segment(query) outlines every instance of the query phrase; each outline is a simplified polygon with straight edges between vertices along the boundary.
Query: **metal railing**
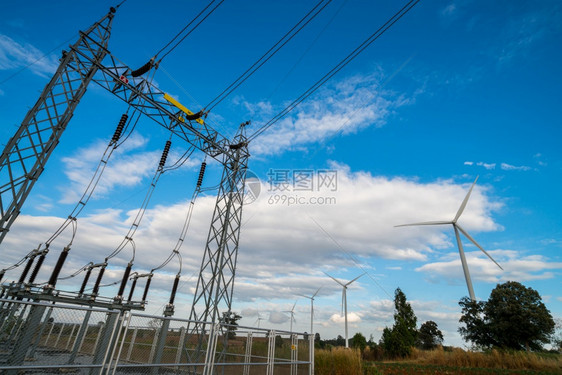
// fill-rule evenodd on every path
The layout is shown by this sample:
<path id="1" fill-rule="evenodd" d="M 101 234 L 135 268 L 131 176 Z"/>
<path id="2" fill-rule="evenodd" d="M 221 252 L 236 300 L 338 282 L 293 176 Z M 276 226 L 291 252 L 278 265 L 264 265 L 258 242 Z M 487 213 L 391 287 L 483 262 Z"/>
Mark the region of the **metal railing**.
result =
<path id="1" fill-rule="evenodd" d="M 66 371 L 83 374 L 170 374 L 281 375 L 313 375 L 314 344 L 312 335 L 215 323 L 199 322 L 176 318 L 143 314 L 136 312 L 39 302 L 20 301 L 13 299 L 0 299 L 0 373 L 6 374 L 37 373 L 46 374 Z M 197 326 L 198 335 L 188 335 Z"/>

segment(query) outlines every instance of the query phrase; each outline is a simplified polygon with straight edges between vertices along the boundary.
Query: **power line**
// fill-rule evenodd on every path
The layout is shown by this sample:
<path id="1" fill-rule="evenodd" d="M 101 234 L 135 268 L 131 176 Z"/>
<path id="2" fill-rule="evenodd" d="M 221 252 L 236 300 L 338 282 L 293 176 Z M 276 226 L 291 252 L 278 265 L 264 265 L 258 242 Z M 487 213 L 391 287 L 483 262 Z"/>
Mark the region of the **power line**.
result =
<path id="1" fill-rule="evenodd" d="M 368 270 L 366 270 L 356 257 L 344 249 L 342 245 L 314 219 L 312 216 L 308 215 L 309 217 L 327 237 L 329 237 L 334 243 L 344 254 L 348 256 L 355 265 L 367 274 L 370 279 L 390 298 L 393 298 L 378 282 L 371 274 Z"/>
<path id="2" fill-rule="evenodd" d="M 287 32 L 266 52 L 233 82 L 216 97 L 205 107 L 206 111 L 210 111 L 221 102 L 252 75 L 272 57 L 295 36 L 323 10 L 332 0 L 321 0 L 303 17 Z"/>
<path id="3" fill-rule="evenodd" d="M 188 36 L 220 6 L 225 0 L 220 0 L 218 4 L 213 7 L 207 14 L 172 47 L 160 58 L 160 61 L 170 53 L 180 44 L 184 41 L 187 36 Z M 157 52 L 155 56 L 157 56 L 169 46 L 176 39 L 191 25 L 200 17 L 204 14 L 207 9 L 217 0 L 213 0 L 202 10 L 179 32 L 161 49 Z"/>
<path id="4" fill-rule="evenodd" d="M 248 142 L 250 142 L 289 113 L 317 90 L 342 69 L 354 59 L 370 45 L 382 35 L 417 4 L 421 0 L 410 0 L 407 4 L 396 13 L 381 26 L 362 43 L 343 59 L 333 68 L 296 99 L 292 102 L 284 109 L 261 127 L 253 134 L 248 138 Z"/>
<path id="5" fill-rule="evenodd" d="M 51 54 L 55 51 L 62 47 L 64 45 L 68 43 L 75 38 L 74 34 L 72 37 L 58 45 L 49 51 L 33 61 L 26 65 L 21 68 L 12 74 L 1 81 L 0 80 L 0 85 L 1 85 L 18 75 L 25 70 L 29 68 Z"/>

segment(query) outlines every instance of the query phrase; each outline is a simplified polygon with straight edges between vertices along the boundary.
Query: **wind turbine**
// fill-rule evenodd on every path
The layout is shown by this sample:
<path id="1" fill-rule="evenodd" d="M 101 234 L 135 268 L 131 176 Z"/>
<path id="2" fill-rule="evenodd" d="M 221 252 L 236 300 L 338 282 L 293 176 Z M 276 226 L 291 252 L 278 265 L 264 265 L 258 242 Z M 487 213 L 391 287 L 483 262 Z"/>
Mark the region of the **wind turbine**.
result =
<path id="1" fill-rule="evenodd" d="M 312 296 L 300 295 L 302 297 L 310 299 L 311 303 L 311 323 L 310 334 L 314 334 L 313 324 L 314 308 L 314 299 L 315 297 L 318 293 L 321 288 L 321 286 Z"/>
<path id="2" fill-rule="evenodd" d="M 296 321 L 294 317 L 294 310 L 297 302 L 296 300 L 291 310 L 283 311 L 284 312 L 290 313 L 290 331 L 292 334 L 293 330 L 293 321 L 297 322 Z"/>
<path id="3" fill-rule="evenodd" d="M 257 324 L 257 328 L 259 329 L 260 328 L 260 324 L 261 320 L 263 320 L 265 319 L 261 317 L 259 310 L 257 310 L 257 318 L 255 323 L 254 324 L 258 323 Z"/>
<path id="4" fill-rule="evenodd" d="M 365 273 L 362 274 L 350 281 L 346 283 L 344 283 L 328 274 L 325 271 L 324 273 L 335 281 L 340 285 L 342 286 L 342 309 L 344 309 L 345 315 L 345 347 L 348 348 L 348 328 L 347 307 L 347 300 L 346 291 L 348 286 L 365 274 Z"/>
<path id="5" fill-rule="evenodd" d="M 462 266 L 470 297 L 472 301 L 476 301 L 469 271 L 460 236 L 459 231 L 475 245 L 491 260 L 503 271 L 503 268 L 479 245 L 457 222 L 464 210 L 466 206 L 472 191 L 479 177 L 477 176 L 452 221 L 432 221 L 398 225 L 395 227 L 426 225 L 446 225 L 451 224 L 454 229 L 459 252 Z"/>

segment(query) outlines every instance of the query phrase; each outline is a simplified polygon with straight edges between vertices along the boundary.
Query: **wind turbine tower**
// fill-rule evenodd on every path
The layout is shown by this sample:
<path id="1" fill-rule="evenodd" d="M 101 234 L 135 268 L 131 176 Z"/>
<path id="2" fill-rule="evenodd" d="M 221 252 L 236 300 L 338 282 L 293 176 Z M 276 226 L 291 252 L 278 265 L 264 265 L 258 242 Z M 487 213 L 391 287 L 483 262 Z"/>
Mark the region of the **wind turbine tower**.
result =
<path id="1" fill-rule="evenodd" d="M 289 313 L 290 313 L 290 331 L 292 334 L 293 330 L 293 322 L 297 322 L 296 321 L 294 317 L 294 310 L 297 302 L 296 300 L 291 310 L 283 311 Z"/>
<path id="2" fill-rule="evenodd" d="M 314 299 L 315 297 L 318 293 L 321 288 L 317 288 L 319 289 L 311 296 L 301 295 L 299 296 L 310 299 L 311 303 L 311 308 L 310 313 L 311 317 L 310 330 L 310 334 L 314 334 L 313 322 L 314 312 Z"/>
<path id="3" fill-rule="evenodd" d="M 347 348 L 349 347 L 348 342 L 348 328 L 347 305 L 347 297 L 346 295 L 347 287 L 355 281 L 365 274 L 365 273 L 362 274 L 358 276 L 352 280 L 346 283 L 344 283 L 341 281 L 337 279 L 326 273 L 324 273 L 328 276 L 338 283 L 338 284 L 342 286 L 342 308 L 344 309 L 345 329 L 345 347 Z"/>
<path id="4" fill-rule="evenodd" d="M 472 191 L 479 177 L 477 176 L 460 206 L 453 220 L 449 221 L 434 221 L 397 225 L 396 227 L 408 226 L 431 225 L 452 225 L 454 229 L 459 252 L 462 266 L 471 301 L 476 301 L 472 283 L 468 267 L 459 232 L 460 232 L 467 238 L 503 271 L 503 269 L 472 237 L 458 224 L 458 220 L 462 214 L 470 197 Z"/>

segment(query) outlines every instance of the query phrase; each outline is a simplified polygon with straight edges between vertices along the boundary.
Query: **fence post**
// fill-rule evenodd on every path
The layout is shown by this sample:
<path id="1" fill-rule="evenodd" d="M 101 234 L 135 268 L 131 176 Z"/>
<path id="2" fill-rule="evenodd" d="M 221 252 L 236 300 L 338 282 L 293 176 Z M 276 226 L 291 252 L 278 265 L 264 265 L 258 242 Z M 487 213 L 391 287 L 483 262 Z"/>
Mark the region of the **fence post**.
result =
<path id="1" fill-rule="evenodd" d="M 249 375 L 251 359 L 252 348 L 252 344 L 253 338 L 252 333 L 253 332 L 249 331 L 247 337 L 245 352 L 245 357 L 244 364 L 243 375 Z"/>
<path id="2" fill-rule="evenodd" d="M 129 344 L 128 350 L 126 358 L 127 361 L 130 361 L 130 359 L 135 342 L 137 334 L 138 329 L 136 326 L 133 331 L 133 332 L 130 343 Z"/>
<path id="3" fill-rule="evenodd" d="M 218 342 L 217 338 L 220 331 L 220 324 L 211 324 L 211 330 L 209 333 L 209 338 L 208 343 L 205 360 L 205 364 L 203 372 L 203 375 L 210 375 L 214 373 L 214 369 L 216 349 L 217 343 Z"/>
<path id="4" fill-rule="evenodd" d="M 132 314 L 128 314 L 125 318 L 127 319 L 127 323 L 123 329 L 122 339 L 121 340 L 121 345 L 120 343 L 119 348 L 116 358 L 114 355 L 115 349 L 119 339 L 120 335 L 121 329 L 118 329 L 118 332 L 115 343 L 115 346 L 110 358 L 108 368 L 108 374 L 111 367 L 111 360 L 114 356 L 115 358 L 115 364 L 113 365 L 113 369 L 112 374 L 114 375 L 116 372 L 119 361 L 123 347 L 132 317 Z"/>
<path id="5" fill-rule="evenodd" d="M 153 364 L 161 363 L 163 351 L 167 337 L 168 332 L 170 323 L 170 319 L 162 318 L 162 324 L 160 329 L 160 333 L 158 335 L 158 339 L 155 346 L 156 350 L 155 354 L 151 362 Z M 158 374 L 159 368 L 157 367 L 151 367 L 151 374 Z"/>
<path id="6" fill-rule="evenodd" d="M 60 340 L 60 338 L 65 326 L 65 323 L 61 323 L 61 327 L 58 333 L 55 343 L 55 346 L 54 344 L 55 349 L 57 348 L 59 340 Z"/>
<path id="7" fill-rule="evenodd" d="M 41 319 L 46 309 L 46 305 L 33 305 L 31 307 L 23 328 L 22 336 L 16 342 L 8 363 L 14 366 L 19 366 L 23 364 L 28 350 L 33 339 L 33 337 L 37 329 L 40 325 Z M 16 374 L 20 371 L 18 370 L 7 371 L 7 374 Z"/>
<path id="8" fill-rule="evenodd" d="M 315 351 L 315 336 L 313 332 L 309 337 L 309 363 L 310 361 L 309 368 L 309 375 L 314 375 L 314 369 L 315 357 L 314 359 Z"/>
<path id="9" fill-rule="evenodd" d="M 101 334 L 105 325 L 105 323 L 103 323 L 99 325 L 99 328 L 95 343 L 94 344 L 91 355 L 94 355 L 100 339 Z"/>
<path id="10" fill-rule="evenodd" d="M 186 328 L 182 326 L 180 329 L 180 336 L 178 344 L 178 349 L 176 355 L 175 362 L 176 364 L 180 363 L 183 346 L 186 334 Z M 178 367 L 176 367 L 176 370 L 180 368 Z"/>
<path id="11" fill-rule="evenodd" d="M 85 315 L 81 326 L 78 333 L 77 334 L 76 339 L 74 343 L 72 352 L 68 362 L 68 364 L 73 364 L 76 357 L 81 347 L 87 331 L 92 310 L 88 310 Z"/>
<path id="12" fill-rule="evenodd" d="M 67 342 L 65 346 L 65 350 L 69 349 L 68 348 L 73 335 L 76 328 L 76 324 L 72 324 L 72 328 L 68 338 Z"/>
<path id="13" fill-rule="evenodd" d="M 47 346 L 54 327 L 55 326 L 54 322 L 52 323 L 51 323 L 50 327 L 49 332 L 45 341 L 45 344 L 43 345 Z"/>
<path id="14" fill-rule="evenodd" d="M 150 353 L 148 363 L 152 363 L 152 362 L 154 358 L 156 342 L 157 342 L 159 334 L 159 331 L 155 329 L 154 331 L 154 335 Z"/>
<path id="15" fill-rule="evenodd" d="M 298 338 L 297 334 L 291 334 L 291 375 L 297 375 L 297 363 L 296 363 L 298 359 Z"/>
<path id="16" fill-rule="evenodd" d="M 121 314 L 117 312 L 108 312 L 106 322 L 101 330 L 101 339 L 97 343 L 95 349 L 94 356 L 92 364 L 97 365 L 101 364 L 102 366 L 100 373 L 102 373 L 104 368 L 108 353 L 110 353 L 116 326 L 119 322 L 119 318 Z M 95 373 L 96 369 L 92 368 L 90 371 L 91 375 Z"/>
<path id="17" fill-rule="evenodd" d="M 38 334 L 36 339 L 31 349 L 29 356 L 33 358 L 35 356 L 35 352 L 40 343 L 42 337 L 46 326 L 47 325 L 53 310 L 53 307 L 50 307 L 45 317 Z M 46 342 L 43 344 L 46 345 Z"/>
<path id="18" fill-rule="evenodd" d="M 269 332 L 268 343 L 268 352 L 267 365 L 266 374 L 269 375 L 273 375 L 274 371 L 275 348 L 275 336 L 276 334 L 274 330 L 270 330 Z"/>

